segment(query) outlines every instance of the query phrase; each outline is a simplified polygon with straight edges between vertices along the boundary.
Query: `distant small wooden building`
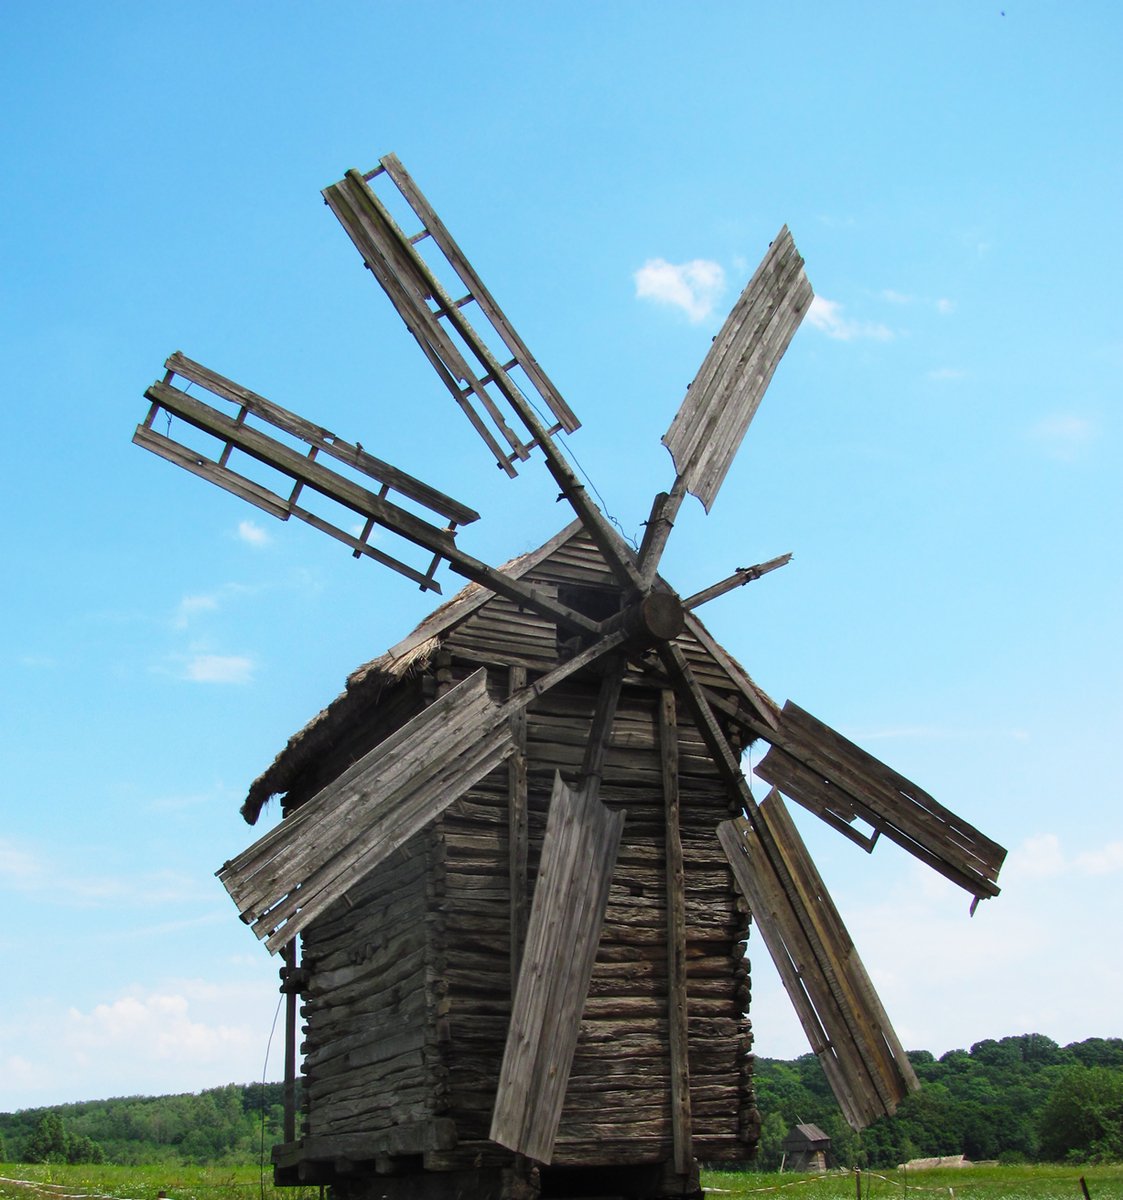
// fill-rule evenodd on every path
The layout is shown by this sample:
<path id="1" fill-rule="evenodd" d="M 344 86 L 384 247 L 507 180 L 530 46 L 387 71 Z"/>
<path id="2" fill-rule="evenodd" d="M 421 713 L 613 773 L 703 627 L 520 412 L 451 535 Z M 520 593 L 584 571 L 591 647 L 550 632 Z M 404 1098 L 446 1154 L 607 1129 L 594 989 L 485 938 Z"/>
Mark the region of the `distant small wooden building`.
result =
<path id="1" fill-rule="evenodd" d="M 798 1172 L 817 1172 L 822 1173 L 826 1171 L 831 1144 L 831 1139 L 816 1125 L 808 1123 L 794 1125 L 782 1142 L 785 1169 Z"/>

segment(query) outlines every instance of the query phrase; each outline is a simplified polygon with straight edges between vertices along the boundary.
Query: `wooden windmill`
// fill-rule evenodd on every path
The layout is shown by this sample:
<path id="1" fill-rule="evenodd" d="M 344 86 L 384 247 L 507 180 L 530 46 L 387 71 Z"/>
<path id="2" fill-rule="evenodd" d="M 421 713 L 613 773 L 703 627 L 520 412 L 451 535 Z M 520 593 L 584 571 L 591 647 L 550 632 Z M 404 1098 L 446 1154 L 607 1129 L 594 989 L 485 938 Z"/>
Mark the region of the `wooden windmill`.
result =
<path id="1" fill-rule="evenodd" d="M 461 550 L 455 533 L 478 514 L 432 487 L 178 353 L 146 394 L 152 406 L 134 441 L 283 519 L 296 516 L 432 591 L 441 562 L 470 582 L 403 642 L 353 675 L 344 693 L 293 739 L 251 789 L 242 811 L 251 824 L 270 795 L 283 796 L 284 820 L 218 872 L 244 919 L 272 952 L 284 951 L 289 1002 L 287 1140 L 273 1152 L 278 1182 L 331 1182 L 341 1196 L 679 1195 L 697 1192 L 697 1163 L 750 1156 L 760 1127 L 752 1096 L 746 939 L 750 911 L 847 1118 L 857 1128 L 892 1110 L 917 1082 L 859 958 L 779 796 L 782 791 L 869 851 L 884 834 L 979 899 L 994 896 L 1004 851 L 923 791 L 790 702 L 780 709 L 708 633 L 694 610 L 787 560 L 746 568 L 685 600 L 658 573 L 661 555 L 687 492 L 710 508 L 772 375 L 813 298 L 800 255 L 784 227 L 725 322 L 664 439 L 677 471 L 670 491 L 656 495 L 638 553 L 621 541 L 587 493 L 555 440 L 579 423 L 402 165 L 392 154 L 365 176 L 352 171 L 322 194 L 451 394 L 507 474 L 538 451 L 577 519 L 535 552 L 497 569 Z M 741 749 L 758 738 L 771 746 L 755 772 L 775 787 L 758 803 L 741 772 Z M 297 992 L 303 997 L 303 1122 L 294 1113 Z M 386 533 L 425 553 L 416 565 L 386 550 Z M 403 202 L 420 226 L 411 234 L 390 215 Z M 325 498 L 350 514 L 344 522 L 315 507 Z M 174 417 L 190 430 L 191 444 L 170 437 Z"/>

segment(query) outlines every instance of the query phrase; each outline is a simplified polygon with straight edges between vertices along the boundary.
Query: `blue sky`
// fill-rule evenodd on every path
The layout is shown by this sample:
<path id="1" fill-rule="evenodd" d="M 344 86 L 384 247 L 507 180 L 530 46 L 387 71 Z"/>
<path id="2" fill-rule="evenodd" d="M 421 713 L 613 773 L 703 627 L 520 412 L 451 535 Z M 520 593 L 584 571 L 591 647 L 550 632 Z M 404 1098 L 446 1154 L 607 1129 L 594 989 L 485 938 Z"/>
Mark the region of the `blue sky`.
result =
<path id="1" fill-rule="evenodd" d="M 791 226 L 819 300 L 786 356 L 709 518 L 689 501 L 665 559 L 665 575 L 686 595 L 744 565 L 792 550 L 792 565 L 706 607 L 703 620 L 775 699 L 793 699 L 917 781 L 1010 849 L 1002 896 L 968 920 L 965 896 L 887 844 L 868 857 L 808 816 L 796 815 L 905 1044 L 937 1051 L 1031 1030 L 1061 1040 L 1120 1035 L 1123 857 L 1117 751 L 1121 738 L 1121 384 L 1121 10 L 1113 3 L 792 4 L 9 4 L 0 56 L 1 343 L 6 431 L 0 893 L 0 1110 L 108 1095 L 173 1092 L 260 1077 L 276 1000 L 276 965 L 242 925 L 212 872 L 253 837 L 236 812 L 247 787 L 296 729 L 339 692 L 347 672 L 404 636 L 432 605 L 407 583 L 307 529 L 281 525 L 130 445 L 147 386 L 177 348 L 480 509 L 461 545 L 494 563 L 537 545 L 566 521 L 539 463 L 503 479 L 368 276 L 318 190 L 392 150 L 407 164 L 584 424 L 568 445 L 629 535 L 674 473 L 659 441 L 729 307 L 781 224 Z M 788 1058 L 807 1049 L 761 946 L 753 942 L 754 1016 L 760 1053 Z"/>

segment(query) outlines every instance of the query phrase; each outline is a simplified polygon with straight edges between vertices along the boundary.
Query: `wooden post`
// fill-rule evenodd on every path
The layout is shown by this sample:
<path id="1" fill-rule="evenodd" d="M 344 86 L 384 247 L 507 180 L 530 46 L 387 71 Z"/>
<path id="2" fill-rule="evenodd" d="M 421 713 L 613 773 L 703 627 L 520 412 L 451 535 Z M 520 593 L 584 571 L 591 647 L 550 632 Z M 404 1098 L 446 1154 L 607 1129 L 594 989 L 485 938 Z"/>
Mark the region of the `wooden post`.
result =
<path id="1" fill-rule="evenodd" d="M 527 767 L 527 719 L 525 706 L 514 711 L 510 719 L 514 751 L 508 761 L 510 933 L 511 996 L 513 1000 L 517 986 L 528 921 L 528 790 Z M 527 680 L 526 667 L 513 665 L 509 668 L 508 693 L 511 697 L 525 688 Z"/>
<path id="2" fill-rule="evenodd" d="M 296 1026 L 298 995 L 296 988 L 296 938 L 284 945 L 283 990 L 286 996 L 285 1049 L 283 1103 L 284 1109 L 283 1136 L 285 1144 L 292 1144 L 296 1139 L 296 1051 L 297 1047 Z"/>
<path id="3" fill-rule="evenodd" d="M 668 1013 L 671 1066 L 671 1099 L 674 1165 L 677 1175 L 687 1175 L 693 1162 L 691 1111 L 689 1081 L 684 865 L 680 826 L 678 741 L 675 696 L 673 691 L 666 689 L 661 692 L 659 712 L 659 737 L 665 810 L 665 832 L 667 924 Z"/>

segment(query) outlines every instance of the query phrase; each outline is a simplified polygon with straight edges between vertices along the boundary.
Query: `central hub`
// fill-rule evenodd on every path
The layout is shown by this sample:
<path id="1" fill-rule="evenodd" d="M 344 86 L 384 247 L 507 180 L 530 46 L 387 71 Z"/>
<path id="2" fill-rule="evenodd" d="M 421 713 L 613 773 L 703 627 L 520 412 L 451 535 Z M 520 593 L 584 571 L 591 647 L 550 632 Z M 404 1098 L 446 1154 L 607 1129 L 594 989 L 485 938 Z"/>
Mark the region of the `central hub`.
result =
<path id="1" fill-rule="evenodd" d="M 681 633 L 685 625 L 685 611 L 678 596 L 669 591 L 652 591 L 626 611 L 625 621 L 630 637 L 648 644 L 657 644 L 671 641 Z"/>

